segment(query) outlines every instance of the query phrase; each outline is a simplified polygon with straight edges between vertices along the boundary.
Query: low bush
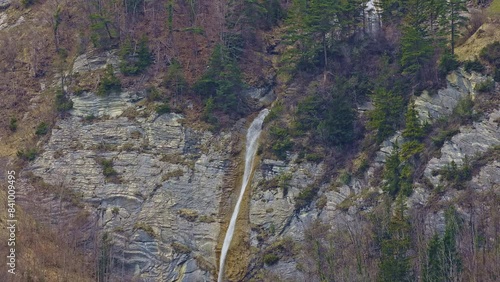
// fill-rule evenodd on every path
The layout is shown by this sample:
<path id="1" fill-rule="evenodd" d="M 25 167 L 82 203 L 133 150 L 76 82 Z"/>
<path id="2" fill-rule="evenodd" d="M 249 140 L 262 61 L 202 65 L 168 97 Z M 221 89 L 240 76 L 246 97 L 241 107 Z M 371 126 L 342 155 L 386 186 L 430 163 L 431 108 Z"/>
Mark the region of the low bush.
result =
<path id="1" fill-rule="evenodd" d="M 495 81 L 492 79 L 489 78 L 484 81 L 477 84 L 476 83 L 475 89 L 476 91 L 484 93 L 486 92 L 490 92 L 494 89 L 495 85 Z"/>
<path id="2" fill-rule="evenodd" d="M 59 91 L 56 93 L 55 102 L 56 110 L 59 112 L 63 113 L 68 111 L 72 109 L 73 107 L 73 102 L 65 95 L 63 91 Z"/>
<path id="3" fill-rule="evenodd" d="M 469 72 L 473 71 L 481 73 L 482 72 L 485 70 L 485 67 L 477 60 L 472 61 L 468 60 L 467 62 L 466 60 L 463 64 L 465 71 Z"/>
<path id="4" fill-rule="evenodd" d="M 448 53 L 444 53 L 439 62 L 439 68 L 438 66 L 439 73 L 443 76 L 447 75 L 450 72 L 457 69 L 459 67 L 459 63 L 456 57 L 456 55 Z"/>
<path id="5" fill-rule="evenodd" d="M 263 260 L 265 264 L 270 266 L 275 264 L 279 261 L 279 257 L 276 254 L 272 253 L 268 253 L 264 255 Z"/>
<path id="6" fill-rule="evenodd" d="M 42 122 L 37 126 L 35 133 L 35 134 L 40 136 L 41 135 L 46 135 L 48 132 L 49 128 L 47 124 L 48 123 Z"/>
<path id="7" fill-rule="evenodd" d="M 158 105 L 156 108 L 156 112 L 160 115 L 168 113 L 172 112 L 171 111 L 170 107 L 168 103 L 163 103 L 165 104 Z"/>
<path id="8" fill-rule="evenodd" d="M 17 118 L 15 117 L 11 117 L 9 124 L 9 128 L 12 132 L 16 131 L 18 126 L 17 123 Z"/>
<path id="9" fill-rule="evenodd" d="M 496 41 L 492 43 L 483 48 L 480 53 L 480 58 L 486 61 L 492 65 L 498 67 L 500 67 L 500 41 Z"/>
<path id="10" fill-rule="evenodd" d="M 103 175 L 107 177 L 109 177 L 113 176 L 117 174 L 116 170 L 114 170 L 113 165 L 113 161 L 111 160 L 101 159 L 100 162 L 103 168 Z"/>
<path id="11" fill-rule="evenodd" d="M 113 66 L 109 63 L 106 68 L 106 71 L 101 80 L 98 86 L 97 93 L 98 95 L 103 96 L 110 94 L 112 92 L 117 92 L 121 91 L 121 83 L 119 79 L 115 76 Z"/>
<path id="12" fill-rule="evenodd" d="M 35 159 L 38 154 L 38 150 L 35 148 L 27 148 L 29 149 L 24 149 L 20 150 L 17 152 L 17 156 L 21 159 L 28 161 L 31 161 Z"/>

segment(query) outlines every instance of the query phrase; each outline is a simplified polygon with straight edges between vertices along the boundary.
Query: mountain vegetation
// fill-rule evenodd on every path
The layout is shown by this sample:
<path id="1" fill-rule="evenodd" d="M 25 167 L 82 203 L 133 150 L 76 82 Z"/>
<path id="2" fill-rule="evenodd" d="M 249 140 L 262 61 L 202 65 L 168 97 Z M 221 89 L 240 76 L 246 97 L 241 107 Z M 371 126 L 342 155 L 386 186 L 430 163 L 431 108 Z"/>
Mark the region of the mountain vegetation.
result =
<path id="1" fill-rule="evenodd" d="M 275 277 L 266 275 L 275 267 L 291 262 L 310 281 L 498 281 L 500 277 L 500 223 L 498 211 L 499 194 L 492 189 L 480 194 L 466 184 L 477 175 L 480 167 L 498 158 L 498 145 L 461 163 L 452 161 L 445 167 L 432 171 L 432 176 L 440 176 L 440 184 L 430 183 L 425 166 L 464 125 L 473 125 L 498 106 L 498 84 L 500 80 L 500 44 L 498 40 L 487 43 L 473 58 L 463 60 L 458 49 L 472 36 L 487 38 L 489 33 L 480 28 L 484 22 L 498 26 L 500 1 L 432 0 L 379 0 L 370 12 L 364 0 L 218 0 L 162 1 L 126 0 L 122 1 L 20 0 L 0 11 L 0 92 L 3 118 L 0 122 L 0 161 L 7 160 L 20 170 L 45 152 L 41 149 L 53 132 L 62 129 L 55 124 L 81 109 L 85 95 L 97 95 L 103 101 L 127 90 L 144 94 L 137 107 L 120 115 L 121 120 L 146 120 L 154 123 L 160 116 L 175 113 L 183 116 L 182 124 L 164 122 L 164 127 L 188 127 L 213 139 L 216 144 L 225 132 L 240 132 L 245 120 L 263 107 L 247 93 L 257 89 L 271 89 L 277 96 L 266 119 L 258 158 L 280 166 L 308 164 L 324 168 L 324 174 L 306 176 L 314 180 L 292 194 L 292 175 L 283 173 L 275 183 L 266 179 L 263 167 L 261 184 L 286 200 L 292 210 L 287 223 L 304 220 L 303 240 L 290 240 L 269 224 L 264 232 L 251 225 L 252 237 L 264 247 L 246 250 L 253 256 L 237 275 L 245 281 L 272 281 Z M 99 233 L 80 202 L 81 195 L 74 194 L 31 175 L 27 183 L 66 205 L 73 217 L 53 219 L 59 231 L 70 222 L 75 225 L 58 235 L 37 224 L 56 212 L 33 209 L 37 198 L 23 200 L 27 230 L 35 234 L 32 238 L 20 237 L 27 247 L 19 249 L 21 281 L 133 281 L 132 274 L 121 270 L 116 258 L 122 254 L 113 244 L 113 234 Z M 462 99 L 447 117 L 428 124 L 418 113 L 417 96 L 433 97 L 450 83 L 450 74 L 458 70 L 484 79 L 470 87 L 475 96 Z M 164 182 L 190 174 L 209 151 L 194 141 L 186 146 L 186 158 L 167 156 L 180 167 L 165 174 Z M 108 157 L 96 160 L 106 183 L 122 185 L 120 162 Z M 192 224 L 222 222 L 215 214 L 199 215 L 184 209 L 181 213 Z M 137 223 L 133 231 L 141 230 L 141 240 L 157 239 L 164 235 L 145 223 Z M 332 210 L 346 217 L 342 228 L 320 219 Z M 96 148 L 87 147 L 83 142 L 71 145 L 81 150 L 117 151 L 117 144 L 103 144 Z M 343 189 L 351 192 L 332 208 L 325 195 L 338 194 Z M 412 198 L 418 189 L 430 192 L 425 207 Z M 188 257 L 192 246 L 173 242 L 178 255 Z M 106 114 L 98 118 L 91 113 L 85 119 L 85 126 L 111 118 Z M 193 260 L 212 275 L 217 271 L 199 256 Z M 444 222 L 430 222 L 423 214 L 443 214 Z M 91 72 L 84 74 L 72 71 L 80 61 Z M 103 68 L 92 68 L 98 56 L 106 58 Z M 138 188 L 135 198 L 144 199 L 158 192 L 160 185 L 149 195 L 142 195 Z M 451 191 L 468 191 L 459 198 L 450 197 Z M 215 160 L 224 168 L 236 169 L 222 160 Z M 144 134 L 136 130 L 129 138 L 138 139 Z M 149 152 L 149 139 L 138 151 Z M 369 191 L 358 184 L 368 182 L 373 189 Z M 135 144 L 129 143 L 122 151 L 133 150 Z M 82 229 L 90 230 L 87 237 L 78 234 Z M 472 10 L 482 11 L 482 16 L 472 16 Z M 48 256 L 59 251 L 65 258 Z M 117 208 L 111 214 L 116 217 L 123 212 Z M 37 240 L 50 242 L 45 249 Z M 61 235 L 61 244 L 57 246 L 55 237 Z M 447 198 L 446 205 L 437 199 Z M 50 269 L 46 276 L 41 269 Z M 124 231 L 116 227 L 115 234 Z"/>

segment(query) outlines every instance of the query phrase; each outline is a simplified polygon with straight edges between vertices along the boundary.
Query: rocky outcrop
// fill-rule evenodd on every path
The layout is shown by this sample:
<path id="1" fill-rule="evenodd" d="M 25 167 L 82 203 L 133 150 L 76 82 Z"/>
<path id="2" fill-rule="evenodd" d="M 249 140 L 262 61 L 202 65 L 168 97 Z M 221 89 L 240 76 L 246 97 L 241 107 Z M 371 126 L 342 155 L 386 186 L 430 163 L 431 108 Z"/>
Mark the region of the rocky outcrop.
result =
<path id="1" fill-rule="evenodd" d="M 234 145 L 230 134 L 213 135 L 208 132 L 198 132 L 181 125 L 182 116 L 175 114 L 149 114 L 144 117 L 118 117 L 123 109 L 134 104 L 141 97 L 136 93 L 125 92 L 117 95 L 104 98 L 88 93 L 81 97 L 72 97 L 75 105 L 71 116 L 58 121 L 42 154 L 32 163 L 29 170 L 51 185 L 61 185 L 80 195 L 83 203 L 93 206 L 98 226 L 111 234 L 111 243 L 119 252 L 114 258 L 128 273 L 158 281 L 211 281 L 216 265 L 215 251 L 219 232 L 219 206 L 224 176 L 230 169 L 231 157 L 229 148 Z M 100 117 L 107 113 L 106 117 L 89 120 L 81 118 L 90 114 Z"/>
<path id="2" fill-rule="evenodd" d="M 443 89 L 438 90 L 437 94 L 432 95 L 427 91 L 423 91 L 423 93 L 415 99 L 415 107 L 419 114 L 419 117 L 422 122 L 433 123 L 438 119 L 450 115 L 455 107 L 457 106 L 458 102 L 468 96 L 475 97 L 475 86 L 486 79 L 484 76 L 474 72 L 468 73 L 462 69 L 449 74 L 446 79 L 447 81 L 447 87 Z"/>
<path id="3" fill-rule="evenodd" d="M 451 141 L 447 141 L 441 149 L 441 156 L 438 158 L 432 158 L 429 162 L 425 170 L 424 174 L 433 184 L 435 186 L 439 185 L 441 176 L 432 172 L 443 168 L 448 165 L 453 161 L 460 167 L 463 163 L 465 158 L 467 157 L 471 159 L 485 153 L 494 146 L 500 145 L 500 131 L 498 127 L 498 121 L 500 118 L 500 109 L 497 109 L 490 114 L 483 120 L 479 122 L 474 122 L 472 126 L 462 126 L 459 133 L 452 137 Z"/>
<path id="4" fill-rule="evenodd" d="M 118 56 L 116 55 L 116 51 L 109 51 L 102 53 L 85 53 L 77 57 L 73 63 L 72 73 L 80 73 L 89 72 L 105 68 L 107 64 L 111 64 L 116 69 L 118 68 L 119 62 Z"/>
<path id="5" fill-rule="evenodd" d="M 109 95 L 100 97 L 91 92 L 85 92 L 80 95 L 72 97 L 73 105 L 73 110 L 72 114 L 75 116 L 84 117 L 99 117 L 108 116 L 114 118 L 119 116 L 127 109 L 136 106 L 133 104 L 144 98 L 145 94 L 144 92 L 128 92 L 112 93 Z M 144 108 L 139 107 L 132 111 L 143 112 Z"/>

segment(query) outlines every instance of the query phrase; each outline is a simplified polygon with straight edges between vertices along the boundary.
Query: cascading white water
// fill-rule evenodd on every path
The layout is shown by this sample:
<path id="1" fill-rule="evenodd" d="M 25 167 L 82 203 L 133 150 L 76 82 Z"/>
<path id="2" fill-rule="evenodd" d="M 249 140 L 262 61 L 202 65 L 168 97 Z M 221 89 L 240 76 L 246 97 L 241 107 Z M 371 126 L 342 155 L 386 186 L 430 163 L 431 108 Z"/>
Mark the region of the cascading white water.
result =
<path id="1" fill-rule="evenodd" d="M 258 145 L 258 140 L 261 133 L 263 122 L 269 111 L 268 109 L 263 109 L 251 124 L 247 132 L 246 140 L 245 163 L 244 173 L 239 197 L 230 220 L 223 244 L 220 257 L 220 261 L 218 278 L 218 282 L 222 282 L 224 275 L 224 267 L 226 256 L 230 246 L 235 228 L 237 217 L 239 213 L 241 203 L 250 178 Z"/>

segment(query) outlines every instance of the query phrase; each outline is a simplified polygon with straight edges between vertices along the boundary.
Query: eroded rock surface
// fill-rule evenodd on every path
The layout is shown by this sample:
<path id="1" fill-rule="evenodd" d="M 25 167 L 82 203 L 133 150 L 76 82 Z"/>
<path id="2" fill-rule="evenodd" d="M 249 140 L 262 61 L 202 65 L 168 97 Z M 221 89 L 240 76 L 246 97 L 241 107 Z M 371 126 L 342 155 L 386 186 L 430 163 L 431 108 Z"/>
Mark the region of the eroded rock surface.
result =
<path id="1" fill-rule="evenodd" d="M 229 134 L 214 135 L 189 129 L 181 124 L 182 116 L 176 114 L 154 115 L 144 118 L 117 117 L 122 107 L 90 94 L 83 97 L 74 98 L 75 108 L 72 115 L 57 122 L 42 155 L 28 169 L 52 185 L 62 185 L 80 195 L 82 202 L 95 207 L 98 226 L 111 234 L 111 244 L 122 252 L 114 258 L 130 273 L 157 281 L 212 281 L 216 263 L 215 251 L 219 232 L 219 206 L 224 175 L 232 169 L 229 149 L 233 145 Z M 109 98 L 124 101 L 123 105 L 128 106 L 135 101 L 128 92 Z M 89 121 L 81 117 L 91 114 L 102 116 L 105 112 L 109 117 Z M 111 162 L 112 171 L 104 172 L 103 160 Z"/>

